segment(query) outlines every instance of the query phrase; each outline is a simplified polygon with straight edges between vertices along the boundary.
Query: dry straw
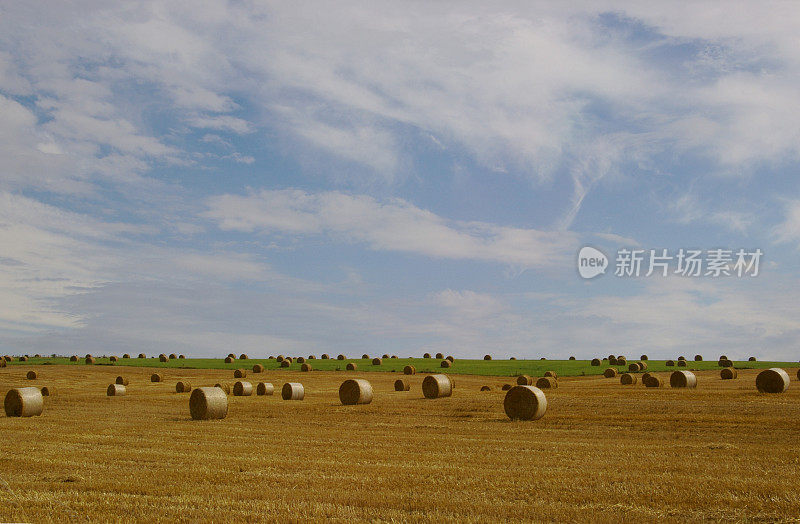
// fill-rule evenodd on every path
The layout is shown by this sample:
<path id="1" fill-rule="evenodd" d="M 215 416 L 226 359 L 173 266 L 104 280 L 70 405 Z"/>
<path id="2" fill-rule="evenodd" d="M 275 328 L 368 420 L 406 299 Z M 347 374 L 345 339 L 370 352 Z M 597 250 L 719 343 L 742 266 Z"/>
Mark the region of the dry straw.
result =
<path id="1" fill-rule="evenodd" d="M 429 353 L 424 353 L 422 358 L 429 359 L 431 358 L 431 354 Z"/>
<path id="2" fill-rule="evenodd" d="M 300 371 L 303 372 L 308 372 L 312 371 L 312 366 L 308 363 L 303 363 L 301 366 Z"/>
<path id="3" fill-rule="evenodd" d="M 548 376 L 544 376 L 546 377 L 541 377 L 536 381 L 535 386 L 541 389 L 553 389 L 558 387 L 558 383 L 556 378 Z"/>
<path id="4" fill-rule="evenodd" d="M 247 354 L 241 354 L 239 357 L 240 360 L 247 360 L 249 358 Z"/>
<path id="5" fill-rule="evenodd" d="M 236 355 L 232 353 L 229 353 L 227 356 L 233 359 L 237 358 L 236 357 Z"/>
<path id="6" fill-rule="evenodd" d="M 699 361 L 703 361 L 703 359 L 702 355 L 698 354 L 694 356 L 694 361 L 699 362 Z"/>
<path id="7" fill-rule="evenodd" d="M 444 359 L 444 355 L 441 353 L 436 353 L 435 358 L 440 360 L 443 359 Z"/>
<path id="8" fill-rule="evenodd" d="M 159 357 L 159 361 L 163 363 L 167 362 L 169 361 L 169 357 L 165 354 L 160 354 Z"/>
<path id="9" fill-rule="evenodd" d="M 112 362 L 117 362 L 118 360 L 119 359 L 115 356 L 111 356 L 110 358 L 109 356 L 109 361 Z"/>
<path id="10" fill-rule="evenodd" d="M 226 395 L 230 395 L 231 393 L 231 387 L 229 383 L 216 383 L 214 387 L 218 388 L 223 391 Z"/>
<path id="11" fill-rule="evenodd" d="M 330 358 L 328 354 L 323 353 L 321 356 L 321 359 L 325 360 Z"/>
<path id="12" fill-rule="evenodd" d="M 362 355 L 361 359 L 365 360 L 369 360 L 370 358 L 368 354 L 362 354 Z"/>
<path id="13" fill-rule="evenodd" d="M 672 360 L 667 360 L 665 363 L 666 366 L 673 367 L 675 366 L 675 362 Z"/>
<path id="14" fill-rule="evenodd" d="M 276 357 L 276 361 L 280 363 L 281 362 L 283 361 L 285 357 L 283 355 L 279 355 Z"/>
<path id="15" fill-rule="evenodd" d="M 274 386 L 270 383 L 259 382 L 256 387 L 256 394 L 259 396 L 269 395 L 273 395 L 274 391 Z"/>
<path id="16" fill-rule="evenodd" d="M 28 359 L 28 357 L 26 356 L 22 356 L 17 359 L 21 362 L 26 362 Z"/>
<path id="17" fill-rule="evenodd" d="M 519 385 L 533 385 L 533 378 L 527 375 L 523 374 L 517 377 L 516 382 Z"/>
<path id="18" fill-rule="evenodd" d="M 345 360 L 346 358 L 347 357 L 343 354 L 339 354 L 337 357 L 337 360 Z"/>
<path id="19" fill-rule="evenodd" d="M 452 396 L 453 385 L 448 376 L 443 374 L 427 375 L 422 383 L 422 389 L 425 398 L 432 399 Z"/>
<path id="20" fill-rule="evenodd" d="M 800 380 L 800 368 L 797 373 L 797 379 Z"/>
<path id="21" fill-rule="evenodd" d="M 298 383 L 285 383 L 282 387 L 281 395 L 283 400 L 304 400 L 304 388 L 302 384 Z"/>
<path id="22" fill-rule="evenodd" d="M 718 366 L 723 367 L 733 367 L 733 363 L 731 360 L 727 359 L 720 359 L 718 362 Z"/>
<path id="23" fill-rule="evenodd" d="M 264 372 L 265 367 L 261 364 L 255 364 L 252 369 L 253 373 L 260 373 Z"/>
<path id="24" fill-rule="evenodd" d="M 224 361 L 227 364 L 229 364 L 234 362 L 234 359 L 231 357 L 229 356 L 225 358 Z"/>
<path id="25" fill-rule="evenodd" d="M 251 383 L 246 381 L 238 381 L 234 384 L 233 391 L 234 396 L 251 396 L 253 392 L 253 387 Z"/>
<path id="26" fill-rule="evenodd" d="M 163 378 L 161 374 L 155 373 L 151 375 L 151 382 L 155 382 L 154 383 L 163 381 Z"/>
<path id="27" fill-rule="evenodd" d="M 557 373 L 554 371 L 546 371 L 543 376 L 546 377 L 551 377 L 555 379 L 557 379 Z"/>
<path id="28" fill-rule="evenodd" d="M 673 388 L 696 388 L 697 384 L 697 380 L 695 375 L 690 371 L 674 371 L 670 377 L 670 386 Z"/>
<path id="29" fill-rule="evenodd" d="M 415 375 L 416 373 L 416 369 L 414 366 L 410 365 L 406 365 L 403 370 L 404 375 Z"/>
<path id="30" fill-rule="evenodd" d="M 3 357 L 4 358 L 0 358 L 0 368 L 5 368 L 7 365 L 5 358 Z"/>
<path id="31" fill-rule="evenodd" d="M 78 358 L 76 355 L 74 355 L 69 358 L 70 362 L 78 362 L 79 359 Z"/>
<path id="32" fill-rule="evenodd" d="M 754 356 L 752 356 L 748 358 L 748 361 L 753 362 L 757 361 L 756 357 Z"/>
<path id="33" fill-rule="evenodd" d="M 174 353 L 173 353 L 168 356 L 169 361 L 170 360 L 172 360 L 177 359 L 177 355 Z"/>
<path id="34" fill-rule="evenodd" d="M 85 364 L 90 365 L 94 364 L 95 362 L 95 358 L 90 356 L 85 358 Z"/>
<path id="35" fill-rule="evenodd" d="M 122 396 L 126 395 L 126 386 L 119 384 L 110 384 L 107 389 L 107 396 Z"/>
<path id="36" fill-rule="evenodd" d="M 388 359 L 390 358 L 389 354 L 383 354 L 382 357 L 382 359 Z"/>
<path id="37" fill-rule="evenodd" d="M 9 390 L 5 398 L 4 404 L 5 412 L 7 417 L 23 417 L 38 416 L 42 414 L 44 403 L 41 391 L 35 387 L 23 387 Z"/>
<path id="38" fill-rule="evenodd" d="M 483 357 L 483 360 L 487 361 L 491 361 L 492 359 L 491 355 L 488 355 L 488 354 Z"/>
<path id="39" fill-rule="evenodd" d="M 629 373 L 625 373 L 620 376 L 620 381 L 621 385 L 635 385 L 637 382 L 637 378 L 636 376 Z"/>
<path id="40" fill-rule="evenodd" d="M 247 374 L 245 369 L 236 369 L 234 372 L 234 378 L 245 378 Z"/>
<path id="41" fill-rule="evenodd" d="M 376 357 L 372 359 L 372 365 L 374 366 L 378 366 L 382 365 L 382 359 L 377 357 Z"/>
<path id="42" fill-rule="evenodd" d="M 451 367 L 452 364 L 450 360 L 445 359 L 441 361 L 440 366 L 442 368 L 447 368 Z"/>
<path id="43" fill-rule="evenodd" d="M 371 385 L 367 380 L 361 379 L 348 379 L 342 383 L 339 389 L 339 397 L 342 404 L 346 405 L 369 404 L 373 398 L 373 389 Z"/>
<path id="44" fill-rule="evenodd" d="M 141 352 L 138 356 L 139 359 L 144 359 L 146 358 L 146 354 L 142 353 Z"/>
<path id="45" fill-rule="evenodd" d="M 631 372 L 636 372 L 641 371 L 642 368 L 640 367 L 639 363 L 632 363 L 628 365 L 628 371 Z"/>
<path id="46" fill-rule="evenodd" d="M 199 420 L 222 419 L 226 417 L 228 409 L 228 401 L 226 393 L 221 389 L 217 387 L 201 387 L 193 390 L 189 401 L 190 412 L 192 419 Z"/>
<path id="47" fill-rule="evenodd" d="M 647 362 L 643 361 L 640 361 L 636 363 L 639 365 L 639 370 L 642 371 L 648 369 L 648 365 Z"/>
<path id="48" fill-rule="evenodd" d="M 725 368 L 721 369 L 720 374 L 721 379 L 724 380 L 736 379 L 738 376 L 738 371 L 734 368 Z"/>
<path id="49" fill-rule="evenodd" d="M 349 371 L 354 371 L 357 369 L 357 365 L 354 363 L 351 362 L 346 365 L 346 370 Z"/>
<path id="50" fill-rule="evenodd" d="M 446 357 L 446 360 L 448 360 L 452 363 L 450 364 L 454 363 L 454 357 L 451 355 L 450 355 Z"/>
<path id="51" fill-rule="evenodd" d="M 663 384 L 662 380 L 658 377 L 654 375 L 650 375 L 644 383 L 645 386 L 649 388 L 660 388 Z"/>
<path id="52" fill-rule="evenodd" d="M 649 359 L 648 355 L 644 354 L 643 353 L 640 357 L 640 360 L 643 361 L 647 361 Z"/>
<path id="53" fill-rule="evenodd" d="M 126 386 L 129 385 L 129 379 L 122 376 L 117 376 L 114 383 Z"/>
<path id="54" fill-rule="evenodd" d="M 614 368 L 608 368 L 604 371 L 603 376 L 607 378 L 613 378 L 617 377 L 618 373 L 616 369 Z"/>
<path id="55" fill-rule="evenodd" d="M 409 391 L 410 389 L 410 384 L 408 380 L 402 379 L 397 379 L 394 383 L 394 387 L 395 391 Z"/>
<path id="56" fill-rule="evenodd" d="M 179 393 L 187 393 L 191 391 L 192 387 L 188 382 L 184 381 L 180 381 L 176 383 L 176 392 Z"/>
<path id="57" fill-rule="evenodd" d="M 756 378 L 756 386 L 759 392 L 766 393 L 783 393 L 788 389 L 790 382 L 789 376 L 786 371 L 780 368 L 770 368 L 759 373 Z"/>
<path id="58" fill-rule="evenodd" d="M 504 400 L 504 410 L 508 417 L 513 420 L 536 420 L 541 418 L 545 414 L 547 407 L 547 401 L 543 391 L 537 387 L 529 386 L 519 385 L 508 390 Z"/>
<path id="59" fill-rule="evenodd" d="M 600 366 L 601 364 L 601 360 L 597 358 L 595 358 L 591 360 L 591 366 Z"/>
<path id="60" fill-rule="evenodd" d="M 306 359 L 304 357 L 300 356 L 295 360 L 299 363 L 302 364 L 306 362 Z"/>
<path id="61" fill-rule="evenodd" d="M 280 367 L 285 368 L 286 368 L 290 367 L 291 363 L 288 359 L 285 359 L 280 362 Z"/>
<path id="62" fill-rule="evenodd" d="M 38 373 L 35 371 L 32 370 L 27 372 L 26 376 L 28 380 L 36 380 L 38 377 Z"/>
<path id="63" fill-rule="evenodd" d="M 610 356 L 608 359 L 609 366 L 610 365 L 617 365 L 617 360 L 615 356 Z"/>

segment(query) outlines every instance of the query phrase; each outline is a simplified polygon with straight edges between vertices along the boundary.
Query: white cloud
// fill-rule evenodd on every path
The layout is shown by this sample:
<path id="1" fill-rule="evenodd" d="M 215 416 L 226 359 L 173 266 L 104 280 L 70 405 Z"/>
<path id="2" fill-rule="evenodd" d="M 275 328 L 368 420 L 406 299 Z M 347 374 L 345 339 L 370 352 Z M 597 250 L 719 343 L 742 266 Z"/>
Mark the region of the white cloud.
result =
<path id="1" fill-rule="evenodd" d="M 447 220 L 431 212 L 416 207 L 404 200 L 396 199 L 383 203 L 364 195 L 354 196 L 336 192 L 310 194 L 299 190 L 264 191 L 245 196 L 224 195 L 211 198 L 205 216 L 217 222 L 221 229 L 272 234 L 288 234 L 299 235 L 322 234 L 351 243 L 363 243 L 375 250 L 407 252 L 435 258 L 490 261 L 523 267 L 550 267 L 565 264 L 577 246 L 577 239 L 573 234 L 565 232 L 549 232 L 500 226 L 488 223 Z"/>
<path id="2" fill-rule="evenodd" d="M 784 221 L 774 227 L 771 233 L 774 239 L 780 243 L 797 243 L 800 247 L 800 200 L 791 200 L 786 202 L 786 209 Z"/>

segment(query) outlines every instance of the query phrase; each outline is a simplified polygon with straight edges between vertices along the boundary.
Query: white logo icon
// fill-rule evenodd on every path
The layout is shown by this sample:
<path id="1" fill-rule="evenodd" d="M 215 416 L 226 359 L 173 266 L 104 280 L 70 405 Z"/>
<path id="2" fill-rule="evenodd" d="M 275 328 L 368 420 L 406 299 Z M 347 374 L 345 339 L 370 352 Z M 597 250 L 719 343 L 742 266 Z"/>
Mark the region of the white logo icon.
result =
<path id="1" fill-rule="evenodd" d="M 579 251 L 578 258 L 578 270 L 581 277 L 585 279 L 590 279 L 605 273 L 608 266 L 608 258 L 600 251 L 592 247 L 586 246 Z"/>

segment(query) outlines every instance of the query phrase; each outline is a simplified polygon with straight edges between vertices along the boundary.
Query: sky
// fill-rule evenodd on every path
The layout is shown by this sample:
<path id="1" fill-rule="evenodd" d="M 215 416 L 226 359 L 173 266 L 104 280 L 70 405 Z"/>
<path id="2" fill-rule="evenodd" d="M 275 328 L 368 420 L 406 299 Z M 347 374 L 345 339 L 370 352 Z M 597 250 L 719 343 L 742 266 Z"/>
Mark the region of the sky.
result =
<path id="1" fill-rule="evenodd" d="M 800 356 L 800 267 L 800 4 L 792 2 L 336 2 L 7 2 L 0 5 L 0 354 L 60 354 L 183 353 L 191 357 L 326 353 L 419 355 L 438 351 L 458 357 L 585 358 L 613 354 L 675 359 L 678 355 L 796 361 Z M 606 271 L 588 280 L 580 276 L 578 251 L 589 245 L 607 257 Z M 616 274 L 624 250 L 643 253 L 642 274 Z M 701 274 L 680 274 L 679 251 L 700 251 Z M 646 275 L 652 251 L 672 257 L 666 270 Z M 759 261 L 739 276 L 734 265 L 738 251 Z M 721 249 L 723 274 L 706 274 L 714 251 Z"/>

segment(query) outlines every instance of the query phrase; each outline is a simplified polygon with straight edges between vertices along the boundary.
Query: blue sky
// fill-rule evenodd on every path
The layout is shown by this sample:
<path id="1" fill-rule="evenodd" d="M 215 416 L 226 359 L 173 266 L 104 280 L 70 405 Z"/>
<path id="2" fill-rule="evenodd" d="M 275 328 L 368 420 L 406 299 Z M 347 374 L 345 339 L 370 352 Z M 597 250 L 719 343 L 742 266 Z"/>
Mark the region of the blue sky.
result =
<path id="1" fill-rule="evenodd" d="M 793 3 L 665 2 L 655 6 L 608 2 L 558 4 L 454 2 L 287 3 L 283 2 L 132 2 L 119 5 L 89 1 L 4 4 L 0 16 L 0 353 L 180 352 L 195 356 L 387 352 L 408 356 L 436 350 L 460 356 L 592 357 L 609 353 L 658 357 L 701 354 L 798 360 L 798 249 L 800 245 L 800 90 L 800 7 Z M 598 247 L 613 260 L 618 249 L 759 249 L 764 253 L 757 277 L 615 277 L 612 271 L 588 281 L 578 277 L 575 255 L 584 244 Z"/>

